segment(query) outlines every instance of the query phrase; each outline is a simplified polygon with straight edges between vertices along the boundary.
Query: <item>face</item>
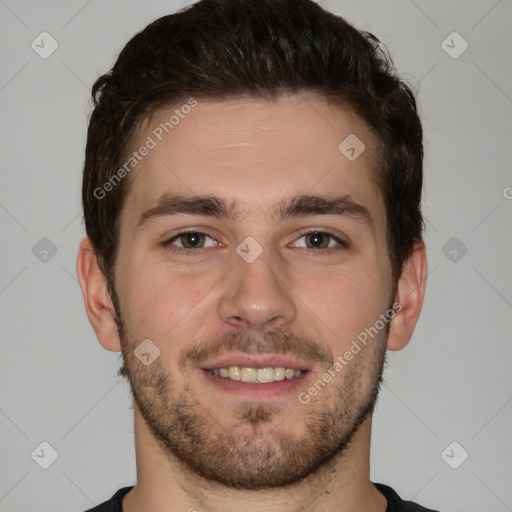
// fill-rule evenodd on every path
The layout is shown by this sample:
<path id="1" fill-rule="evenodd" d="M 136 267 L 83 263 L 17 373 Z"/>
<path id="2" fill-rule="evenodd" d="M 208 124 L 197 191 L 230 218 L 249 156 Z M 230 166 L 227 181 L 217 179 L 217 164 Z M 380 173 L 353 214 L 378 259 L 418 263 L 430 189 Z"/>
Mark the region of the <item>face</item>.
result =
<path id="1" fill-rule="evenodd" d="M 156 144 L 130 174 L 131 185 L 121 214 L 119 249 L 115 277 L 124 363 L 138 409 L 164 453 L 193 473 L 232 487 L 250 489 L 281 486 L 297 482 L 340 455 L 374 405 L 385 353 L 387 325 L 381 320 L 393 301 L 386 241 L 386 218 L 383 200 L 374 183 L 370 157 L 371 137 L 363 123 L 348 111 L 311 94 L 286 96 L 271 104 L 256 100 L 201 101 L 163 137 L 157 129 L 175 110 L 159 112 L 144 124 L 133 147 L 138 149 L 151 138 Z M 352 133 L 367 147 L 355 160 L 347 158 L 337 147 Z M 365 330 L 373 327 L 377 332 L 349 358 L 346 354 Z"/>

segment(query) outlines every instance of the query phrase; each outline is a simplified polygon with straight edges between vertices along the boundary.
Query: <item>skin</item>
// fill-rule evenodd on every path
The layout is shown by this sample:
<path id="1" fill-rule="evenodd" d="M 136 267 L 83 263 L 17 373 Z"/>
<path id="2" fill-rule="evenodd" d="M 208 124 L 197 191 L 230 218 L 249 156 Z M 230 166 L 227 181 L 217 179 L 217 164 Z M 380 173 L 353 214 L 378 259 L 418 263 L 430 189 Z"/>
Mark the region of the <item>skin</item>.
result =
<path id="1" fill-rule="evenodd" d="M 88 316 L 102 346 L 111 351 L 123 351 L 125 367 L 135 396 L 134 413 L 138 484 L 123 500 L 124 512 L 181 510 L 258 511 L 262 508 L 284 511 L 385 511 L 386 501 L 369 480 L 371 412 L 386 350 L 401 350 L 409 341 L 421 311 L 427 270 L 425 246 L 417 241 L 395 288 L 391 281 L 386 242 L 386 218 L 383 200 L 372 177 L 371 134 L 357 116 L 310 93 L 282 97 L 271 103 L 255 100 L 202 101 L 142 160 L 130 176 L 130 188 L 121 215 L 119 250 L 114 277 L 123 329 L 118 330 L 111 298 L 89 239 L 83 239 L 76 266 Z M 289 393 L 266 393 L 262 384 L 248 395 L 235 386 L 230 392 L 204 375 L 201 365 L 225 355 L 284 356 L 306 365 L 308 370 Z M 137 226 L 142 215 L 156 206 L 165 194 L 201 195 L 211 194 L 240 205 L 240 215 L 232 220 L 196 214 L 158 215 Z M 271 214 L 280 202 L 302 194 L 347 196 L 368 210 L 371 223 L 350 215 L 317 214 L 277 220 Z M 297 399 L 298 392 L 308 390 L 349 347 L 358 334 L 375 323 L 394 301 L 402 306 L 386 327 L 331 380 L 306 406 Z M 205 246 L 186 255 L 169 251 L 169 245 L 179 251 L 189 239 L 175 236 L 185 228 L 208 234 Z M 368 148 L 355 161 L 349 161 L 337 147 L 350 134 L 355 134 Z M 142 365 L 132 351 L 146 338 L 159 348 L 160 354 L 150 366 Z M 157 112 L 143 124 L 134 148 L 140 147 L 158 124 L 169 117 L 173 110 Z M 200 449 L 178 454 L 171 440 L 176 439 L 186 452 L 189 439 L 174 426 L 187 426 L 201 439 Z M 250 235 L 263 251 L 249 264 L 235 250 Z M 305 232 L 327 231 L 335 237 L 323 239 L 329 252 L 320 253 Z M 262 472 L 276 470 L 272 478 L 262 478 Z M 180 415 L 180 410 L 188 413 L 188 424 Z"/>

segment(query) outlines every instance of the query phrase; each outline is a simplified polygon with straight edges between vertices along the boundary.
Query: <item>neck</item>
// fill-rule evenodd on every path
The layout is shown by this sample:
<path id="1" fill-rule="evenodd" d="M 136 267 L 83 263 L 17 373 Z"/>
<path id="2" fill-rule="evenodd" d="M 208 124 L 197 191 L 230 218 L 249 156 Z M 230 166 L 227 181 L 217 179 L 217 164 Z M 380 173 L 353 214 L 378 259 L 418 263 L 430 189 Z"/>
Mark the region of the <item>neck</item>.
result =
<path id="1" fill-rule="evenodd" d="M 219 483 L 208 481 L 184 468 L 174 457 L 164 453 L 150 432 L 136 405 L 134 405 L 135 437 L 137 468 L 137 484 L 123 499 L 123 512 L 134 512 L 142 510 L 157 512 L 190 511 L 209 512 L 260 512 L 264 502 L 265 509 L 283 512 L 324 511 L 351 512 L 358 510 L 381 512 L 386 511 L 386 499 L 373 485 L 369 478 L 369 452 L 371 428 L 371 414 L 366 418 L 345 450 L 315 473 L 295 485 L 282 488 L 246 491 L 228 488 Z"/>

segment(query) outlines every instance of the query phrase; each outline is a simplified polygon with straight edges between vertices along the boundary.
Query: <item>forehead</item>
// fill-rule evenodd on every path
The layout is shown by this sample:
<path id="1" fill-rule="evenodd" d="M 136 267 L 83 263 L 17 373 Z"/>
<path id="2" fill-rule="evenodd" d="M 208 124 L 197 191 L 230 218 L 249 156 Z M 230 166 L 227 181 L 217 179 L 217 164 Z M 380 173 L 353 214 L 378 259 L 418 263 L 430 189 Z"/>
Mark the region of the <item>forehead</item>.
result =
<path id="1" fill-rule="evenodd" d="M 383 215 L 383 205 L 374 178 L 372 151 L 373 145 L 372 135 L 362 121 L 348 109 L 333 105 L 317 95 L 305 93 L 281 97 L 273 102 L 250 99 L 233 99 L 220 101 L 202 100 L 187 101 L 155 112 L 143 122 L 139 133 L 132 143 L 131 151 L 137 151 L 144 146 L 151 147 L 130 174 L 130 186 L 125 205 L 131 205 L 123 215 L 130 217 L 138 211 L 154 206 L 163 196 L 171 194 L 201 195 L 212 194 L 244 205 L 251 215 L 263 215 L 276 203 L 288 197 L 309 193 L 321 195 L 348 195 L 374 209 L 374 215 Z"/>

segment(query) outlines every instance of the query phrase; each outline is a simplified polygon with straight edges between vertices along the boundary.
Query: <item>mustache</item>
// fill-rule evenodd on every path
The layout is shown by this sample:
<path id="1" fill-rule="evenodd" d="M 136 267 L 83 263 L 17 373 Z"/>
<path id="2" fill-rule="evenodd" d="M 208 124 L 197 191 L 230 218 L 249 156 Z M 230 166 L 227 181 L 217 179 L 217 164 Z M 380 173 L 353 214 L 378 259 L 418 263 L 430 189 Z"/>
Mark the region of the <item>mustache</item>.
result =
<path id="1" fill-rule="evenodd" d="M 259 337 L 241 329 L 236 329 L 225 333 L 215 340 L 207 341 L 199 341 L 187 349 L 182 355 L 178 363 L 182 372 L 188 364 L 198 365 L 210 358 L 223 354 L 236 351 L 248 354 L 263 354 L 267 353 L 280 354 L 292 354 L 308 361 L 316 361 L 330 368 L 334 363 L 334 358 L 331 349 L 323 348 L 315 339 L 299 336 L 276 329 L 264 333 Z"/>

